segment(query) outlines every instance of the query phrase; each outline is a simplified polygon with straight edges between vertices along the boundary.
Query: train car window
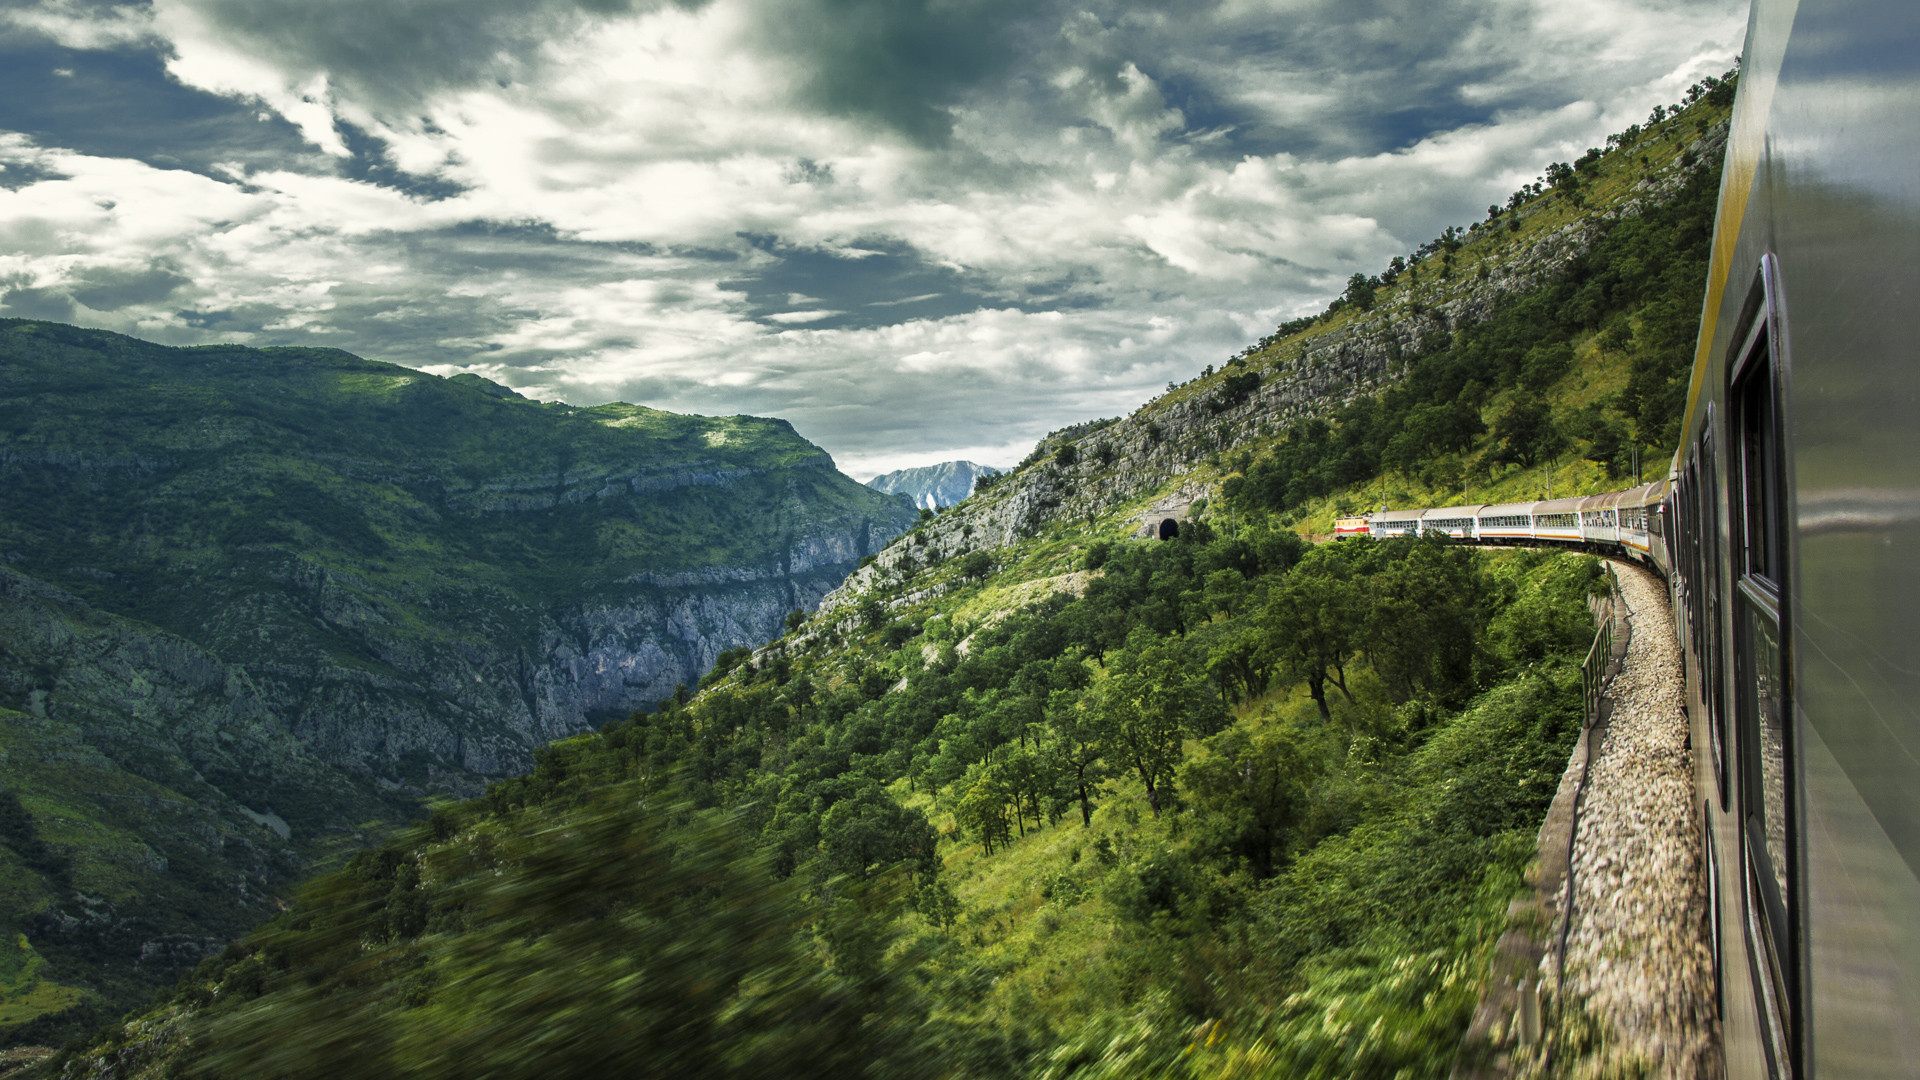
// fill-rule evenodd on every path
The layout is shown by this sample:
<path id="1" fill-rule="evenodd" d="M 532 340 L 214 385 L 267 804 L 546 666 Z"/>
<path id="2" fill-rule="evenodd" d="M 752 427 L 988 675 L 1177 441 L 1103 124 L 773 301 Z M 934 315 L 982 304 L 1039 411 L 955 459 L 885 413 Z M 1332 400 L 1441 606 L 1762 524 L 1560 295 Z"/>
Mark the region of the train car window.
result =
<path id="1" fill-rule="evenodd" d="M 1781 381 L 1774 305 L 1750 303 L 1751 324 L 1739 338 L 1728 370 L 1730 529 L 1736 586 L 1732 594 L 1735 674 L 1734 699 L 1737 726 L 1748 919 L 1752 925 L 1754 960 L 1777 1071 L 1792 1074 L 1798 1026 L 1797 841 L 1795 743 L 1789 720 L 1784 593 L 1788 582 Z M 1771 300 L 1766 268 L 1754 288 Z"/>

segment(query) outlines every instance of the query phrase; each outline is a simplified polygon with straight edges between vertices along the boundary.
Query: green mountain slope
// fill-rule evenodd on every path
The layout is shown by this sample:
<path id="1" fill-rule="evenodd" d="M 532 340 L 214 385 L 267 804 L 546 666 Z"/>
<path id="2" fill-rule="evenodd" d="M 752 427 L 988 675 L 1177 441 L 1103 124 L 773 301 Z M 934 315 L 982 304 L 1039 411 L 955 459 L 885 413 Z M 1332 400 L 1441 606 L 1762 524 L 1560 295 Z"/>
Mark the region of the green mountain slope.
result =
<path id="1" fill-rule="evenodd" d="M 47 958 L 46 977 L 88 987 L 118 1008 L 265 914 L 302 868 L 360 844 L 362 822 L 405 820 L 426 793 L 473 794 L 491 777 L 527 769 L 538 746 L 654 703 L 699 678 L 720 651 L 765 642 L 915 515 L 837 472 L 828 456 L 777 419 L 678 416 L 622 403 L 586 409 L 535 403 L 470 375 L 446 380 L 334 351 L 163 347 L 95 330 L 0 320 L 0 631 L 0 782 L 19 796 L 47 843 L 73 860 L 72 881 L 34 870 L 0 917 Z M 147 855 L 92 858 L 87 835 Z"/>

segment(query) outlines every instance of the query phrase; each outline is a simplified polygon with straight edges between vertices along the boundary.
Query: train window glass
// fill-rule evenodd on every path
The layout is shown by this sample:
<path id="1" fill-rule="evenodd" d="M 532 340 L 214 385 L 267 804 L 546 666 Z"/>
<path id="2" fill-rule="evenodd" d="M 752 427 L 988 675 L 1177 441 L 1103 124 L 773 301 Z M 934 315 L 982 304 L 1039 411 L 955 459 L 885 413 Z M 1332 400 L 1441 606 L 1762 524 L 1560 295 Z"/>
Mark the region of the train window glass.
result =
<path id="1" fill-rule="evenodd" d="M 1797 875 L 1795 747 L 1790 721 L 1783 613 L 1787 579 L 1786 506 L 1779 364 L 1775 356 L 1776 327 L 1771 305 L 1751 302 L 1752 322 L 1738 339 L 1729 367 L 1729 510 L 1736 588 L 1732 591 L 1734 690 L 1748 919 L 1753 928 L 1754 961 L 1774 1058 L 1783 1072 L 1790 1072 L 1797 1024 Z M 1765 293 L 1765 278 L 1754 286 L 1756 293 Z"/>
<path id="2" fill-rule="evenodd" d="M 1771 494 L 1780 486 L 1776 398 L 1762 323 L 1753 331 L 1763 339 L 1750 345 L 1746 361 L 1737 373 L 1734 394 L 1736 418 L 1741 511 L 1735 524 L 1740 528 L 1741 571 L 1777 589 L 1781 579 L 1780 504 Z"/>

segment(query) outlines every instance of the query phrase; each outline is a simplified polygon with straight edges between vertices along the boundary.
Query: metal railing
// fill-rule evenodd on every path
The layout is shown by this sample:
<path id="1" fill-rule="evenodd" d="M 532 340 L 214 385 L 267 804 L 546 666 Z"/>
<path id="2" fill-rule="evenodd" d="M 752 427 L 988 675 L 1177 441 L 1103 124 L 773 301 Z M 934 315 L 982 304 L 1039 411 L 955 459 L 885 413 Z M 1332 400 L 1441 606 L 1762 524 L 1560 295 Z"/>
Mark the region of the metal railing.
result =
<path id="1" fill-rule="evenodd" d="M 1582 666 L 1582 677 L 1585 708 L 1585 724 L 1590 727 L 1597 721 L 1607 675 L 1607 669 L 1612 659 L 1614 621 L 1610 604 L 1609 610 L 1602 620 L 1588 654 Z"/>
<path id="2" fill-rule="evenodd" d="M 1605 616 L 1600 618 L 1595 637 L 1582 666 L 1582 678 L 1585 709 L 1585 724 L 1590 727 L 1598 718 L 1609 666 L 1613 659 L 1614 615 L 1614 599 L 1619 593 L 1618 581 L 1612 565 L 1608 564 L 1606 570 L 1609 588 Z"/>

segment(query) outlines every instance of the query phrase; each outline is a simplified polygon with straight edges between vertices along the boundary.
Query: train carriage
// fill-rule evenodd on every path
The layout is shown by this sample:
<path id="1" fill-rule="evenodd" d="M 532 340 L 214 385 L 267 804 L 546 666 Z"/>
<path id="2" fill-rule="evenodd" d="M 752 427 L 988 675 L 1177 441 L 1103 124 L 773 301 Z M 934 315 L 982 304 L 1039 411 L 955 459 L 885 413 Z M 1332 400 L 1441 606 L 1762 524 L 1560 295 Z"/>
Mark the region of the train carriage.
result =
<path id="1" fill-rule="evenodd" d="M 1582 540 L 1580 513 L 1581 505 L 1587 500 L 1583 497 L 1570 497 L 1539 502 L 1532 506 L 1533 524 L 1532 533 L 1533 539 L 1571 542 L 1576 543 Z"/>
<path id="2" fill-rule="evenodd" d="M 1402 536 L 1418 536 L 1420 528 L 1420 522 L 1425 510 L 1395 510 L 1378 513 L 1372 516 L 1370 525 L 1373 538 L 1382 538 Z"/>
<path id="3" fill-rule="evenodd" d="M 1580 502 L 1578 510 L 1582 541 L 1592 544 L 1613 544 L 1618 542 L 1619 536 L 1617 504 L 1626 492 L 1614 492 L 1588 497 Z"/>
<path id="4" fill-rule="evenodd" d="M 1666 502 L 1686 535 L 1673 556 L 1676 616 L 1684 621 L 1698 787 L 1711 859 L 1728 1077 L 1910 1077 L 1920 1058 L 1920 376 L 1912 330 L 1914 298 L 1920 293 L 1920 5 L 1910 0 L 1755 0 L 1719 198 L 1706 296 L 1674 474 L 1686 487 Z"/>
<path id="5" fill-rule="evenodd" d="M 1619 493 L 1614 509 L 1617 520 L 1617 543 L 1641 561 L 1654 561 L 1653 548 L 1653 537 L 1658 528 L 1660 511 L 1664 491 L 1668 485 L 1663 481 L 1651 483 Z"/>
<path id="6" fill-rule="evenodd" d="M 1533 534 L 1532 503 L 1513 503 L 1482 506 L 1476 516 L 1476 536 L 1481 540 L 1510 541 L 1531 539 Z"/>
<path id="7" fill-rule="evenodd" d="M 1359 537 L 1365 537 L 1371 535 L 1371 525 L 1370 518 L 1366 516 L 1350 516 L 1335 518 L 1333 535 L 1335 540 L 1342 540 Z"/>
<path id="8" fill-rule="evenodd" d="M 1476 539 L 1477 515 L 1484 506 L 1474 505 L 1434 509 L 1423 512 L 1420 521 L 1421 534 L 1436 533 L 1455 539 L 1468 540 Z"/>

